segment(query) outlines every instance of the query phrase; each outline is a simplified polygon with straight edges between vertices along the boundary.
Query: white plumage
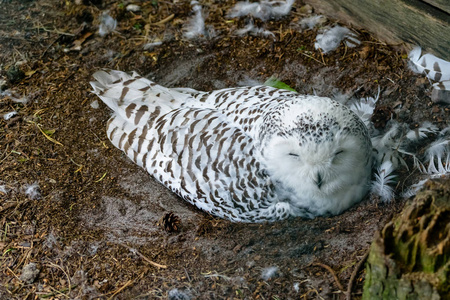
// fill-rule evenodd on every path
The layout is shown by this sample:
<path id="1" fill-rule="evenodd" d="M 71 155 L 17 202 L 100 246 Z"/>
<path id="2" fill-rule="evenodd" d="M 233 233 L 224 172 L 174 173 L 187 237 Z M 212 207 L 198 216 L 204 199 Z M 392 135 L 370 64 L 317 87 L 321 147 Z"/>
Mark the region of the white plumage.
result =
<path id="1" fill-rule="evenodd" d="M 263 86 L 232 88 L 209 92 L 202 92 L 191 89 L 171 89 L 162 87 L 134 73 L 130 75 L 119 71 L 99 71 L 94 74 L 95 82 L 91 82 L 94 91 L 114 112 L 107 125 L 107 134 L 112 143 L 164 185 L 184 199 L 201 209 L 216 216 L 240 222 L 257 222 L 281 220 L 291 216 L 313 217 L 328 214 L 338 214 L 362 199 L 369 189 L 372 165 L 372 145 L 365 125 L 350 109 L 328 98 L 301 95 L 297 93 Z"/>

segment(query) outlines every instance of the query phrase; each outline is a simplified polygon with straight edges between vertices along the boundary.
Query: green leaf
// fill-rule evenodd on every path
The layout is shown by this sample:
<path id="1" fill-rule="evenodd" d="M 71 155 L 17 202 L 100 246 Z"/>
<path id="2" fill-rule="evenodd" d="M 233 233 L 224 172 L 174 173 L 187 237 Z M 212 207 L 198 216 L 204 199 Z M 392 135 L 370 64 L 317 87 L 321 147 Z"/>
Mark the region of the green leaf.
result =
<path id="1" fill-rule="evenodd" d="M 43 129 L 42 131 L 47 135 L 51 137 L 55 132 L 55 129 Z"/>
<path id="2" fill-rule="evenodd" d="M 295 92 L 298 92 L 285 83 L 274 77 L 270 77 L 264 84 L 264 85 L 280 89 L 287 90 Z"/>

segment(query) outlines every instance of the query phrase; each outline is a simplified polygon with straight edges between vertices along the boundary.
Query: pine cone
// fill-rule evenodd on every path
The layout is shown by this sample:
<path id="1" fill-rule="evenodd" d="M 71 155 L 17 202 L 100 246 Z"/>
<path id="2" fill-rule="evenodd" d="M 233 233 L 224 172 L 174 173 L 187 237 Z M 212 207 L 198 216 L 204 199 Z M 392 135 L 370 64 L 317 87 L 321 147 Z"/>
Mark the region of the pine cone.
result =
<path id="1" fill-rule="evenodd" d="M 163 226 L 166 231 L 169 232 L 177 232 L 179 229 L 179 225 L 181 222 L 180 218 L 172 213 L 174 212 L 170 212 L 168 213 L 167 213 L 162 217 L 158 223 L 159 225 Z"/>

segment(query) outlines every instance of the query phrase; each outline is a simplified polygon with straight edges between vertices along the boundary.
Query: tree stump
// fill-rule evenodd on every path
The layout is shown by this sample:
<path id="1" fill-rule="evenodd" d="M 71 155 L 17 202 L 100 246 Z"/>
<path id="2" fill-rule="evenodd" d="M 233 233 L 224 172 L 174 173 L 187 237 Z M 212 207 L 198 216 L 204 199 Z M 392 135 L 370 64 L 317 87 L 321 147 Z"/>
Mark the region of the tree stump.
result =
<path id="1" fill-rule="evenodd" d="M 363 299 L 450 299 L 450 179 L 444 180 L 429 181 L 426 185 L 426 189 L 418 194 L 413 201 L 407 204 L 401 214 L 385 226 L 381 233 L 377 234 L 371 246 L 366 268 L 366 277 L 364 286 Z"/>

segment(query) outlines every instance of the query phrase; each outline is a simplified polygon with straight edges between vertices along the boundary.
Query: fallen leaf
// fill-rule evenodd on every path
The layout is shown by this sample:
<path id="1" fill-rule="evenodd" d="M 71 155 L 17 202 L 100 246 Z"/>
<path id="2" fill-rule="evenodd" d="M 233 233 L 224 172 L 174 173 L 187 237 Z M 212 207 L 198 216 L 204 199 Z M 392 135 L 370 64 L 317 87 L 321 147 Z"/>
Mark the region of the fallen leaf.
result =
<path id="1" fill-rule="evenodd" d="M 27 77 L 31 77 L 34 73 L 36 73 L 37 70 L 32 70 L 25 72 L 25 74 Z"/>
<path id="2" fill-rule="evenodd" d="M 79 38 L 73 42 L 73 46 L 69 49 L 72 51 L 79 51 L 81 50 L 81 46 L 86 40 L 86 39 L 92 35 L 92 32 L 88 32 L 84 34 Z"/>

